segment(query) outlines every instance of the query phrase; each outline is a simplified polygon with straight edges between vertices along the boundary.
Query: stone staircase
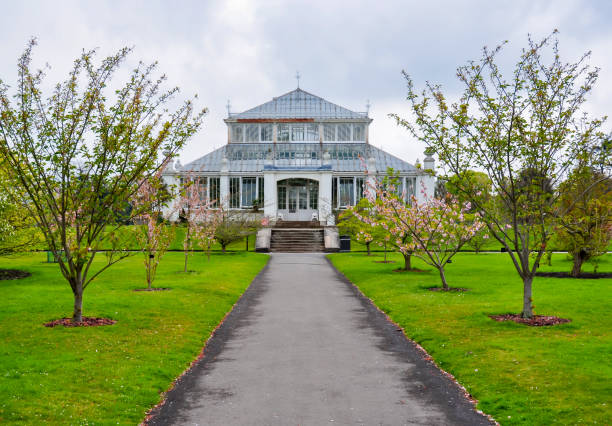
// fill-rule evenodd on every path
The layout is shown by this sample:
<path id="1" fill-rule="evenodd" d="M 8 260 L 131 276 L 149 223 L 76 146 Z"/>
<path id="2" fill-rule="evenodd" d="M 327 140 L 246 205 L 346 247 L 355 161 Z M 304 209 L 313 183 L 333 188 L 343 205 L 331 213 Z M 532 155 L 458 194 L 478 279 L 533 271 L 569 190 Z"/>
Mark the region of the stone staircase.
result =
<path id="1" fill-rule="evenodd" d="M 323 227 L 299 227 L 291 228 L 283 226 L 277 226 L 271 229 L 270 248 L 269 252 L 325 252 L 324 233 Z"/>

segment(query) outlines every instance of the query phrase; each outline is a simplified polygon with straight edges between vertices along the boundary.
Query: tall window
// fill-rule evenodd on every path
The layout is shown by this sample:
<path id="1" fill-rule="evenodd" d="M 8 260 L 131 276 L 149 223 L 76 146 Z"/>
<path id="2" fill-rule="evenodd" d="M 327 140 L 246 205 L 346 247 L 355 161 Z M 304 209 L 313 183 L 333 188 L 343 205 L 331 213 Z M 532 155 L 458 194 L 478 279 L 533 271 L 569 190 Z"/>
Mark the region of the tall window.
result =
<path id="1" fill-rule="evenodd" d="M 243 142 L 244 136 L 244 128 L 242 124 L 233 124 L 231 128 L 231 138 L 232 142 Z"/>
<path id="2" fill-rule="evenodd" d="M 341 177 L 339 180 L 339 207 L 346 207 L 351 206 L 355 204 L 354 199 L 354 181 L 353 177 L 349 177 L 345 178 Z"/>
<path id="3" fill-rule="evenodd" d="M 211 207 L 219 207 L 220 203 L 220 177 L 210 177 L 209 180 L 209 198 L 210 196 Z"/>
<path id="4" fill-rule="evenodd" d="M 273 126 L 270 122 L 266 124 L 261 124 L 260 128 L 261 140 L 263 142 L 269 142 L 273 140 Z"/>
<path id="5" fill-rule="evenodd" d="M 318 124 L 307 124 L 306 127 L 306 136 L 305 140 L 310 141 L 318 141 L 319 139 L 319 128 Z"/>
<path id="6" fill-rule="evenodd" d="M 357 195 L 357 201 L 361 200 L 365 195 L 365 178 L 361 177 L 356 177 L 355 179 Z"/>
<path id="7" fill-rule="evenodd" d="M 337 178 L 333 177 L 332 180 L 332 208 L 337 208 L 338 202 L 338 184 L 337 186 L 338 181 Z"/>
<path id="8" fill-rule="evenodd" d="M 200 202 L 207 201 L 207 179 L 206 177 L 202 177 L 196 180 L 197 186 L 198 195 Z"/>
<path id="9" fill-rule="evenodd" d="M 353 140 L 356 141 L 365 141 L 365 126 L 362 124 L 354 124 L 353 129 Z"/>
<path id="10" fill-rule="evenodd" d="M 323 127 L 323 137 L 324 141 L 335 141 L 336 139 L 336 128 L 335 124 L 324 124 Z"/>
<path id="11" fill-rule="evenodd" d="M 253 204 L 253 202 L 256 198 L 256 177 L 242 177 L 242 200 L 241 207 L 251 207 Z"/>
<path id="12" fill-rule="evenodd" d="M 318 208 L 318 183 L 312 183 L 309 187 L 309 208 L 315 210 L 319 209 Z"/>
<path id="13" fill-rule="evenodd" d="M 337 125 L 337 140 L 340 141 L 350 141 L 351 139 L 351 125 L 347 123 L 342 123 Z"/>
<path id="14" fill-rule="evenodd" d="M 406 200 L 407 202 L 411 202 L 411 198 L 412 196 L 416 196 L 416 177 L 406 177 Z"/>
<path id="15" fill-rule="evenodd" d="M 280 142 L 289 142 L 290 138 L 290 128 L 289 124 L 279 124 L 278 127 L 277 136 L 277 140 Z"/>
<path id="16" fill-rule="evenodd" d="M 288 189 L 284 186 L 278 186 L 278 209 L 281 210 L 287 209 L 286 200 L 286 189 Z"/>
<path id="17" fill-rule="evenodd" d="M 229 208 L 240 208 L 240 177 L 230 177 L 230 183 L 229 181 L 230 191 L 230 197 Z"/>
<path id="18" fill-rule="evenodd" d="M 259 125 L 257 124 L 247 124 L 246 127 L 246 142 L 259 142 Z"/>
<path id="19" fill-rule="evenodd" d="M 291 128 L 291 140 L 294 141 L 304 141 L 304 136 L 305 138 L 304 131 L 304 125 L 297 125 L 293 124 Z"/>

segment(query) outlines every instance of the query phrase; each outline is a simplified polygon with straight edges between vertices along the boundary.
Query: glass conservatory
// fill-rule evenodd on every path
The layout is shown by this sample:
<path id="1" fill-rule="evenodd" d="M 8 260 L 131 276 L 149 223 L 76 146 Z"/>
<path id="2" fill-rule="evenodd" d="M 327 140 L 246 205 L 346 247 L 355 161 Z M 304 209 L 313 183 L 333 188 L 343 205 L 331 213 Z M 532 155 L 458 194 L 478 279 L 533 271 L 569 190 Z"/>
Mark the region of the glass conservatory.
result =
<path id="1" fill-rule="evenodd" d="M 200 178 L 206 185 L 201 191 L 203 199 L 215 200 L 219 207 L 228 209 L 257 210 L 272 221 L 318 221 L 322 224 L 333 224 L 334 212 L 355 205 L 363 196 L 368 187 L 367 180 L 382 176 L 390 169 L 400 176 L 399 192 L 407 199 L 413 195 L 419 198 L 434 192 L 433 159 L 426 155 L 422 169 L 373 146 L 369 139 L 369 129 L 372 119 L 364 112 L 355 112 L 332 103 L 298 88 L 261 105 L 240 113 L 229 113 L 224 121 L 228 127 L 227 144 L 186 165 L 170 165 L 164 172 L 164 179 L 169 183 L 178 183 L 187 176 Z"/>

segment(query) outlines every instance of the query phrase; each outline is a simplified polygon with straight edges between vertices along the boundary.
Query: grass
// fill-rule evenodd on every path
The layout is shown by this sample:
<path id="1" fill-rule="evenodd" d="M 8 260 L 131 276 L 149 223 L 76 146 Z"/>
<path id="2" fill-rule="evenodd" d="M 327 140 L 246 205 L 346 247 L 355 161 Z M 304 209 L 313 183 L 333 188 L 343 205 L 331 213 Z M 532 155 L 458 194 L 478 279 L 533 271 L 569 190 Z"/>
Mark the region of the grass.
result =
<path id="1" fill-rule="evenodd" d="M 403 262 L 400 255 L 392 253 L 393 264 L 374 263 L 382 254 L 368 258 L 362 253 L 330 254 L 331 261 L 380 308 L 405 330 L 407 336 L 423 346 L 441 368 L 453 374 L 479 402 L 477 406 L 503 424 L 545 425 L 554 424 L 608 424 L 612 418 L 612 368 L 611 311 L 612 279 L 585 280 L 545 278 L 536 277 L 534 281 L 534 301 L 537 314 L 554 315 L 571 319 L 571 323 L 549 327 L 530 327 L 510 322 L 498 323 L 486 315 L 521 311 L 522 285 L 507 254 L 486 254 L 458 253 L 446 269 L 449 286 L 471 288 L 468 293 L 444 293 L 427 291 L 427 287 L 440 285 L 438 273 L 420 261 L 415 261 L 413 266 L 425 272 L 392 272 Z M 555 254 L 551 266 L 542 266 L 545 271 L 569 271 L 572 267 L 564 254 Z M 608 254 L 600 261 L 599 272 L 612 271 L 612 255 Z M 585 265 L 584 271 L 592 271 L 593 265 Z"/>
<path id="2" fill-rule="evenodd" d="M 198 272 L 182 274 L 183 253 L 168 253 L 160 265 L 154 287 L 170 287 L 171 291 L 151 292 L 135 292 L 131 290 L 146 287 L 142 255 L 133 256 L 105 271 L 85 292 L 83 309 L 86 316 L 108 317 L 117 320 L 116 325 L 90 328 L 45 328 L 42 323 L 72 314 L 72 294 L 56 264 L 42 263 L 47 258 L 44 253 L 29 254 L 11 259 L 0 259 L 0 268 L 22 269 L 32 272 L 32 277 L 0 283 L 0 423 L 105 424 L 136 424 L 143 420 L 145 412 L 160 400 L 160 396 L 197 356 L 208 337 L 267 261 L 267 255 L 243 253 L 213 254 L 210 263 L 201 252 L 190 259 L 190 268 Z"/>

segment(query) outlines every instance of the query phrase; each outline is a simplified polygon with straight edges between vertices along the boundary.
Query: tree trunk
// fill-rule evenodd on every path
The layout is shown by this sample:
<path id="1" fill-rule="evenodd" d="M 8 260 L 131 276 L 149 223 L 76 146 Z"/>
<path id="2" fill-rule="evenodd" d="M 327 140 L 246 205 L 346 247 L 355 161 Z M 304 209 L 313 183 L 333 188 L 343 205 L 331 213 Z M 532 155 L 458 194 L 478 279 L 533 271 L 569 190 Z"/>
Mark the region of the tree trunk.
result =
<path id="1" fill-rule="evenodd" d="M 225 253 L 226 251 L 226 245 L 224 244 L 222 244 L 222 252 Z"/>
<path id="2" fill-rule="evenodd" d="M 403 269 L 404 271 L 408 271 L 411 270 L 411 253 L 406 254 L 402 253 L 404 258 L 405 264 Z"/>
<path id="3" fill-rule="evenodd" d="M 444 267 L 440 267 L 439 269 L 440 279 L 441 277 L 442 286 L 445 291 L 446 291 L 450 290 L 445 277 Z"/>
<path id="4" fill-rule="evenodd" d="M 249 247 L 248 243 L 249 245 L 249 239 L 248 234 L 245 239 L 246 243 L 246 249 L 247 253 L 249 249 L 248 247 Z"/>
<path id="5" fill-rule="evenodd" d="M 581 273 L 581 268 L 584 261 L 583 262 L 583 258 L 579 253 L 574 256 L 573 263 L 573 267 L 571 273 L 572 277 L 578 277 Z"/>
<path id="6" fill-rule="evenodd" d="M 532 295 L 532 286 L 533 276 L 523 278 L 523 282 L 524 286 L 523 291 L 523 309 L 521 313 L 521 318 L 530 318 L 533 316 Z"/>
<path id="7" fill-rule="evenodd" d="M 184 273 L 187 273 L 188 263 L 188 255 L 189 257 L 188 251 L 185 251 L 185 255 L 184 268 Z"/>
<path id="8" fill-rule="evenodd" d="M 147 261 L 147 278 L 148 290 L 151 290 L 151 276 L 152 260 L 149 254 L 149 257 Z"/>
<path id="9" fill-rule="evenodd" d="M 211 244 L 210 241 L 207 245 L 207 260 L 210 261 Z"/>
<path id="10" fill-rule="evenodd" d="M 82 321 L 82 300 L 83 292 L 82 283 L 79 283 L 73 291 L 74 297 L 74 306 L 72 322 L 77 323 Z"/>
<path id="11" fill-rule="evenodd" d="M 371 254 L 370 246 L 371 242 L 366 242 L 367 255 L 370 256 Z"/>

